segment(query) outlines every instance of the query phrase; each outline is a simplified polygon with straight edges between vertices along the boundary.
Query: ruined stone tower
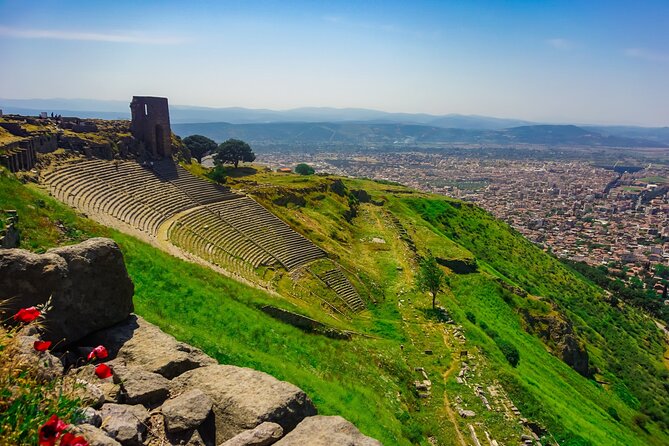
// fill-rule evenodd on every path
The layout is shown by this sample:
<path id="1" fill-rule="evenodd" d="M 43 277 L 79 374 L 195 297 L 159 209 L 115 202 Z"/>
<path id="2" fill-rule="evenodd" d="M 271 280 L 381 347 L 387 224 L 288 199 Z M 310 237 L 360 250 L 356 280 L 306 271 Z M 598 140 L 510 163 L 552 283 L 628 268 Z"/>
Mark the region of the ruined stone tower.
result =
<path id="1" fill-rule="evenodd" d="M 168 98 L 143 96 L 134 96 L 130 104 L 132 120 L 131 123 L 131 132 L 133 137 L 144 143 L 147 153 L 156 157 L 171 157 L 172 153 L 171 140 L 171 133 L 168 104 Z"/>

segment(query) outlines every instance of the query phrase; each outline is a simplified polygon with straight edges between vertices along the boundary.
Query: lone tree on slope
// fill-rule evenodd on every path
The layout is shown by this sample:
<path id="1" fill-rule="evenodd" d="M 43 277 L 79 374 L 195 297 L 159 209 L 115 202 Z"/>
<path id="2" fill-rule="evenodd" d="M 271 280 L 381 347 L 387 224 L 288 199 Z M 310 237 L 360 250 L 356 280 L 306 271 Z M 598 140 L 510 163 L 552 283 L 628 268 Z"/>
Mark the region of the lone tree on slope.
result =
<path id="1" fill-rule="evenodd" d="M 431 255 L 428 256 L 420 261 L 420 267 L 417 278 L 417 282 L 418 288 L 422 291 L 429 291 L 432 296 L 432 306 L 434 310 L 436 307 L 436 295 L 440 292 L 445 281 L 445 275 L 437 263 L 435 258 Z"/>
<path id="2" fill-rule="evenodd" d="M 250 162 L 254 161 L 256 157 L 251 148 L 246 142 L 235 139 L 228 139 L 228 140 L 220 144 L 216 150 L 214 156 L 214 161 L 216 165 L 227 164 L 233 164 L 236 169 L 240 161 L 246 162 Z"/>
<path id="3" fill-rule="evenodd" d="M 314 168 L 304 163 L 299 163 L 295 168 L 295 172 L 301 175 L 311 175 L 315 173 L 315 172 Z"/>
<path id="4" fill-rule="evenodd" d="M 196 158 L 200 164 L 202 161 L 202 157 L 208 153 L 216 150 L 218 146 L 215 141 L 209 138 L 202 135 L 192 135 L 183 139 L 183 142 L 186 147 L 190 151 L 192 156 Z"/>

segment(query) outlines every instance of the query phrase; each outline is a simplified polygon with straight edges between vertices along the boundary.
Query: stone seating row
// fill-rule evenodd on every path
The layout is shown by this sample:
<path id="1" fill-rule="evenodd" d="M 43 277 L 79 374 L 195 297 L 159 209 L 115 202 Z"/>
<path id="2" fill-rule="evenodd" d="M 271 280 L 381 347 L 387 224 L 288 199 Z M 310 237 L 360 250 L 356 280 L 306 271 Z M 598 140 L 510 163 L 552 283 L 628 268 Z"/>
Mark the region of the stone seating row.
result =
<path id="1" fill-rule="evenodd" d="M 325 282 L 328 286 L 336 292 L 339 297 L 343 299 L 347 306 L 354 312 L 362 311 L 365 307 L 365 306 L 359 294 L 352 285 L 339 268 L 334 268 L 323 273 L 319 274 L 319 278 Z"/>
<path id="2" fill-rule="evenodd" d="M 50 185 L 52 194 L 69 205 L 85 212 L 95 212 L 108 214 L 125 222 L 136 228 L 153 234 L 163 219 L 161 212 L 145 202 L 136 200 L 133 196 L 124 191 L 119 189 L 116 185 L 107 183 L 92 175 L 87 172 L 77 170 L 53 178 Z"/>
<path id="3" fill-rule="evenodd" d="M 147 165 L 143 166 L 133 161 L 108 161 L 97 159 L 91 159 L 65 163 L 53 170 L 44 174 L 43 181 L 50 186 L 52 194 L 68 204 L 85 212 L 96 212 L 110 215 L 136 228 L 155 236 L 159 226 L 173 215 L 201 204 L 196 198 L 209 203 L 216 201 L 232 199 L 241 197 L 226 189 L 196 178 L 180 166 L 172 165 L 178 172 L 181 180 L 176 184 L 163 178 Z M 181 189 L 178 185 L 188 188 L 189 194 Z"/>
<path id="4" fill-rule="evenodd" d="M 192 199 L 201 204 L 206 204 L 221 201 L 227 199 L 234 199 L 240 196 L 234 193 L 227 187 L 218 185 L 196 177 L 182 167 L 170 160 L 163 160 L 154 164 L 153 171 L 164 180 L 168 181 L 185 193 Z"/>
<path id="5" fill-rule="evenodd" d="M 206 207 L 202 207 L 188 213 L 180 218 L 176 223 L 185 227 L 224 250 L 231 255 L 249 262 L 254 268 L 271 265 L 276 263 L 275 258 L 269 253 L 259 246 L 241 231 L 233 226 Z"/>
<path id="6" fill-rule="evenodd" d="M 292 270 L 319 258 L 325 257 L 325 253 L 310 241 L 292 229 L 285 223 L 251 198 L 244 197 L 237 200 L 219 202 L 208 206 L 211 210 L 232 226 L 247 236 L 266 251 L 270 253 L 288 270 Z"/>
<path id="7" fill-rule="evenodd" d="M 168 231 L 168 236 L 171 242 L 177 246 L 209 262 L 248 279 L 256 277 L 253 269 L 249 263 L 231 255 L 223 249 L 207 241 L 198 234 L 187 227 L 183 225 L 173 224 Z"/>

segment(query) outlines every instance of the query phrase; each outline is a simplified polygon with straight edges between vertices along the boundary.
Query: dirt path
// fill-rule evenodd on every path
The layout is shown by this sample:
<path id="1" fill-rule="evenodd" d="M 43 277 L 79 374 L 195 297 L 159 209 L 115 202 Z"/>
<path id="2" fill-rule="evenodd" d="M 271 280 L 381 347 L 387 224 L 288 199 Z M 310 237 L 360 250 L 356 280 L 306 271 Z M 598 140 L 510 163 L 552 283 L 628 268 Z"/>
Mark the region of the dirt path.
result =
<path id="1" fill-rule="evenodd" d="M 449 400 L 447 391 L 444 389 L 444 408 L 447 414 L 449 419 L 453 425 L 459 441 L 460 446 L 467 446 L 465 439 L 459 427 L 457 420 L 457 415 L 453 410 L 451 404 Z M 456 368 L 459 362 L 455 360 L 455 355 L 452 355 L 452 359 L 451 364 L 449 368 L 443 375 L 444 385 L 448 380 L 448 379 L 452 373 Z M 449 346 L 449 343 L 446 337 L 446 335 L 444 332 L 443 339 L 445 346 Z"/>

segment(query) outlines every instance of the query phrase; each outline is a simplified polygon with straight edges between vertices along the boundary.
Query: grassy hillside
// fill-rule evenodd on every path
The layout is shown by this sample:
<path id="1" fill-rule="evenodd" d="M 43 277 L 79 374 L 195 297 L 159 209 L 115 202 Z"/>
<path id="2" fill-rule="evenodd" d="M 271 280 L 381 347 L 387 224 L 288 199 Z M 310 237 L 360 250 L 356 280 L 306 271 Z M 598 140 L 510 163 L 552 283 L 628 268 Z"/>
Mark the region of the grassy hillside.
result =
<path id="1" fill-rule="evenodd" d="M 488 411 L 470 387 L 456 383 L 460 351 L 468 350 L 468 362 L 476 369 L 469 380 L 485 388 L 500 385 L 526 417 L 540 422 L 550 431 L 543 444 L 553 436 L 562 445 L 659 445 L 669 443 L 662 408 L 667 408 L 666 369 L 662 364 L 663 343 L 651 321 L 630 307 L 610 307 L 599 290 L 478 208 L 437 196 L 418 193 L 399 186 L 359 180 L 262 173 L 228 180 L 230 185 L 244 190 L 331 254 L 351 275 L 369 304 L 369 311 L 357 318 L 337 321 L 338 325 L 365 334 L 350 341 L 339 341 L 303 332 L 272 319 L 256 308 L 265 302 L 314 315 L 312 302 L 285 301 L 235 282 L 202 267 L 173 258 L 133 238 L 85 220 L 32 185 L 24 186 L 5 173 L 0 178 L 0 208 L 18 208 L 24 247 L 36 251 L 98 235 L 113 237 L 123 250 L 130 275 L 136 284 L 136 311 L 180 339 L 198 346 L 222 362 L 257 368 L 301 386 L 313 398 L 321 413 L 340 414 L 354 422 L 361 430 L 388 445 L 431 444 L 459 444 L 459 434 L 469 437 L 468 424 L 473 422 L 484 443 L 483 429 L 503 444 L 516 444 L 523 430 L 516 421 L 507 421 L 503 412 Z M 536 315 L 560 314 L 571 319 L 578 335 L 586 342 L 596 377 L 603 385 L 581 376 L 552 354 L 538 336 L 529 333 L 525 313 Z M 413 281 L 416 264 L 412 243 L 417 251 L 451 259 L 476 260 L 480 268 L 474 274 L 449 274 L 451 288 L 438 297 L 458 326 L 462 325 L 467 341 L 459 341 L 456 326 L 442 323 L 431 309 L 431 298 L 416 291 Z M 423 367 L 432 382 L 431 397 L 419 399 L 412 382 L 421 378 L 414 367 Z M 505 344 L 515 346 L 520 353 L 520 364 L 512 368 L 502 351 Z M 478 413 L 471 421 L 451 416 L 455 402 Z M 525 297 L 513 292 L 512 285 L 531 293 Z M 358 191 L 365 190 L 373 203 L 367 201 Z"/>
<path id="2" fill-rule="evenodd" d="M 525 415 L 542 422 L 551 428 L 562 444 L 613 444 L 662 443 L 666 441 L 667 369 L 662 363 L 665 341 L 651 320 L 632 307 L 609 305 L 602 291 L 530 243 L 510 228 L 477 207 L 443 197 L 419 193 L 397 186 L 361 180 L 344 180 L 348 192 L 364 188 L 376 204 L 359 204 L 357 217 L 348 223 L 343 217 L 352 205 L 348 198 L 310 190 L 306 186 L 333 182 L 333 178 L 315 177 L 308 179 L 295 175 L 281 176 L 266 173 L 235 180 L 232 184 L 242 187 L 305 234 L 309 234 L 330 252 L 338 253 L 343 265 L 365 277 L 379 303 L 371 310 L 376 315 L 396 306 L 397 288 L 412 293 L 410 251 L 403 244 L 393 222 L 386 215 L 393 214 L 413 239 L 419 253 L 427 247 L 436 255 L 465 259 L 474 256 L 480 265 L 480 273 L 451 276 L 451 289 L 442 299 L 457 321 L 465 326 L 469 338 L 467 346 L 480 346 L 504 383 Z M 556 314 L 571 321 L 575 332 L 587 347 L 595 379 L 585 379 L 546 351 L 548 346 L 529 333 L 524 313 L 544 315 Z M 520 365 L 514 369 L 507 364 L 493 338 L 503 339 L 517 347 L 521 355 Z M 288 195 L 298 190 L 307 198 L 305 206 L 277 205 L 277 196 Z M 392 241 L 389 246 L 367 243 L 371 235 Z M 530 293 L 529 297 L 523 298 L 508 291 L 515 286 Z M 469 322 L 465 313 L 471 314 L 477 323 Z"/>

